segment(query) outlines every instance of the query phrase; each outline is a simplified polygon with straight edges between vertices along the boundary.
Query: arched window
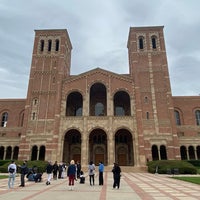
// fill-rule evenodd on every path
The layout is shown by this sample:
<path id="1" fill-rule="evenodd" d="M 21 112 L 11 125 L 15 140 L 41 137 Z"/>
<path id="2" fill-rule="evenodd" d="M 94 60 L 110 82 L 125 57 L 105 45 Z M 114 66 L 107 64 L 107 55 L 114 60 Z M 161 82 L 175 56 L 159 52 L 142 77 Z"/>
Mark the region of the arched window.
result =
<path id="1" fill-rule="evenodd" d="M 36 113 L 34 111 L 32 115 L 32 120 L 35 120 L 36 118 Z"/>
<path id="2" fill-rule="evenodd" d="M 195 158 L 195 154 L 194 147 L 193 146 L 189 146 L 188 148 L 189 158 L 190 160 L 194 160 Z"/>
<path id="3" fill-rule="evenodd" d="M 178 111 L 176 109 L 174 112 L 175 117 L 176 125 L 181 125 L 180 115 Z"/>
<path id="4" fill-rule="evenodd" d="M 12 147 L 10 146 L 8 146 L 6 150 L 6 160 L 7 160 L 11 159 L 12 151 Z"/>
<path id="5" fill-rule="evenodd" d="M 124 91 L 119 91 L 115 93 L 114 98 L 114 115 L 117 116 L 130 116 L 131 114 L 130 101 L 130 97 L 128 93 Z"/>
<path id="6" fill-rule="evenodd" d="M 73 92 L 69 94 L 67 98 L 66 107 L 66 116 L 82 116 L 83 106 L 83 99 L 82 95 L 78 92 Z"/>
<path id="7" fill-rule="evenodd" d="M 200 146 L 197 146 L 196 149 L 197 155 L 197 159 L 200 160 Z"/>
<path id="8" fill-rule="evenodd" d="M 144 38 L 143 37 L 139 37 L 139 48 L 140 50 L 144 49 Z"/>
<path id="9" fill-rule="evenodd" d="M 0 146 L 0 160 L 3 160 L 4 158 L 4 154 L 5 150 L 4 146 Z"/>
<path id="10" fill-rule="evenodd" d="M 146 119 L 149 119 L 149 112 L 146 112 Z"/>
<path id="11" fill-rule="evenodd" d="M 196 110 L 195 113 L 196 121 L 196 125 L 200 125 L 200 110 Z"/>
<path id="12" fill-rule="evenodd" d="M 32 147 L 31 160 L 34 161 L 32 160 L 37 160 L 38 148 L 36 145 Z"/>
<path id="13" fill-rule="evenodd" d="M 167 160 L 167 154 L 166 147 L 163 145 L 161 145 L 160 148 L 160 154 L 161 160 Z"/>
<path id="14" fill-rule="evenodd" d="M 155 49 L 157 48 L 156 39 L 156 37 L 154 35 L 151 39 L 152 43 L 152 48 Z"/>
<path id="15" fill-rule="evenodd" d="M 180 148 L 181 160 L 187 160 L 187 150 L 185 146 L 181 146 Z"/>
<path id="16" fill-rule="evenodd" d="M 92 85 L 90 89 L 90 115 L 93 116 L 106 116 L 107 114 L 107 94 L 105 85 L 104 85 L 101 83 L 96 83 Z"/>
<path id="17" fill-rule="evenodd" d="M 45 146 L 41 146 L 39 152 L 39 160 L 43 160 L 44 162 L 45 158 L 45 154 L 46 150 Z"/>
<path id="18" fill-rule="evenodd" d="M 153 145 L 151 149 L 152 155 L 152 160 L 159 160 L 159 156 L 158 149 L 157 145 Z"/>
<path id="19" fill-rule="evenodd" d="M 1 127 L 6 127 L 7 125 L 8 118 L 8 114 L 9 113 L 5 112 L 2 114 Z"/>
<path id="20" fill-rule="evenodd" d="M 148 97 L 145 97 L 144 99 L 144 103 L 148 103 Z"/>
<path id="21" fill-rule="evenodd" d="M 51 51 L 52 45 L 52 40 L 48 40 L 48 51 Z"/>
<path id="22" fill-rule="evenodd" d="M 59 51 L 59 40 L 57 38 L 56 40 L 55 43 L 56 41 L 55 47 L 55 51 Z"/>
<path id="23" fill-rule="evenodd" d="M 44 51 L 44 40 L 41 40 L 40 43 L 40 51 Z"/>

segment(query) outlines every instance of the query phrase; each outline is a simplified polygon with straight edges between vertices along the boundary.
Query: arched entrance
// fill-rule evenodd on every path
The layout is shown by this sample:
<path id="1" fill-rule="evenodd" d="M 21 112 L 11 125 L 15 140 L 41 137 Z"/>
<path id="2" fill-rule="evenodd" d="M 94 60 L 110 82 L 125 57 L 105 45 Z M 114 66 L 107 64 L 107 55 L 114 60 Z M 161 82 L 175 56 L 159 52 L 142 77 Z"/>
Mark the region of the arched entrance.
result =
<path id="1" fill-rule="evenodd" d="M 80 163 L 81 159 L 81 135 L 79 131 L 74 129 L 70 130 L 65 134 L 63 149 L 63 161 L 67 163 L 68 164 L 72 158 L 75 162 L 79 161 Z"/>
<path id="2" fill-rule="evenodd" d="M 89 140 L 89 161 L 93 161 L 95 165 L 98 165 L 101 160 L 104 164 L 105 165 L 107 165 L 107 136 L 105 132 L 101 129 L 95 129 L 90 133 Z"/>
<path id="3" fill-rule="evenodd" d="M 122 166 L 133 166 L 134 164 L 134 158 L 133 145 L 133 141 L 131 133 L 128 130 L 124 129 L 119 129 L 115 135 L 115 162 Z"/>

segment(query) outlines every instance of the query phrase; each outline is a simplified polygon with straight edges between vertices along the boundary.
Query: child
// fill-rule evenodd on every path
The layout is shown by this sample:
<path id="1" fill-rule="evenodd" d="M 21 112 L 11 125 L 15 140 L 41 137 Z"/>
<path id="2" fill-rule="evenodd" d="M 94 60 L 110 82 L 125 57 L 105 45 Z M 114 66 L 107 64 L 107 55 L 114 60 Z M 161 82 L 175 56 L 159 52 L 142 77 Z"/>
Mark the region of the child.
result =
<path id="1" fill-rule="evenodd" d="M 83 171 L 80 171 L 80 184 L 84 184 L 85 183 L 85 179 Z"/>

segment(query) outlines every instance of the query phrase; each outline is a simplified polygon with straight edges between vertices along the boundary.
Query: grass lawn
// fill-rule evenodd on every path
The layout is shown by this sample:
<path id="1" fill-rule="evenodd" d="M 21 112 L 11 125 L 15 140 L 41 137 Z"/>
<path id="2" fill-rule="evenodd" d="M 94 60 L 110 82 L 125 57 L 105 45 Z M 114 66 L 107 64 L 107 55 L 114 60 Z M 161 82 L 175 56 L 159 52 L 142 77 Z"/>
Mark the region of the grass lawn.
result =
<path id="1" fill-rule="evenodd" d="M 198 184 L 200 185 L 200 177 L 172 177 L 175 179 L 181 180 L 193 183 Z"/>
<path id="2" fill-rule="evenodd" d="M 0 175 L 0 179 L 3 179 L 8 178 L 8 175 Z"/>

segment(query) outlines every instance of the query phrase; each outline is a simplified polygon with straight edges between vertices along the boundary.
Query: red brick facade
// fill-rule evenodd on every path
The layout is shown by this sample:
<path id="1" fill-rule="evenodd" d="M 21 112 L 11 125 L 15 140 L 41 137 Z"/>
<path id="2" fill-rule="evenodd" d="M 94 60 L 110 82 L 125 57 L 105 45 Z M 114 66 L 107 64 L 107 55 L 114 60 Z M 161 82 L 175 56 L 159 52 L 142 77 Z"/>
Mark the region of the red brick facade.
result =
<path id="1" fill-rule="evenodd" d="M 166 159 L 200 159 L 200 97 L 172 97 L 163 31 L 163 27 L 131 27 L 128 40 L 129 74 L 118 74 L 98 68 L 78 75 L 70 75 L 71 52 L 72 46 L 66 30 L 36 30 L 27 97 L 26 99 L 0 100 L 1 125 L 0 130 L 0 159 L 54 160 L 67 162 L 71 159 L 79 160 L 84 167 L 92 159 L 96 164 L 102 160 L 106 166 L 112 165 L 114 161 L 125 166 L 141 167 L 145 166 L 147 160 Z"/>

